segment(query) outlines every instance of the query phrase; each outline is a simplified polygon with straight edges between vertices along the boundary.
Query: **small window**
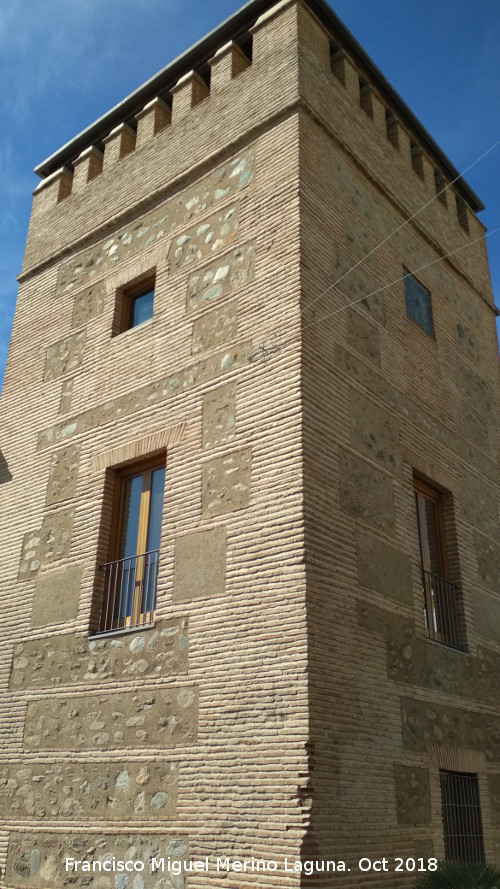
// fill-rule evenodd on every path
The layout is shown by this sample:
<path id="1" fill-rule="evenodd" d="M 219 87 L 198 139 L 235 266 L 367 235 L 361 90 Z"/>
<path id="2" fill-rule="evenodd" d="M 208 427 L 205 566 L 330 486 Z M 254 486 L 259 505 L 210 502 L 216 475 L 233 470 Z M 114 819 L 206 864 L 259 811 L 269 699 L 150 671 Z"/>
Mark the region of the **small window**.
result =
<path id="1" fill-rule="evenodd" d="M 447 206 L 447 200 L 446 181 L 444 177 L 440 171 L 436 170 L 434 172 L 434 179 L 435 185 L 436 195 L 440 201 L 445 206 Z"/>
<path id="2" fill-rule="evenodd" d="M 113 510 L 110 546 L 110 560 L 103 567 L 103 581 L 101 603 L 97 632 L 101 633 L 127 629 L 152 623 L 156 601 L 156 587 L 158 567 L 165 474 L 165 465 L 153 465 L 137 467 L 115 474 L 116 487 Z"/>
<path id="3" fill-rule="evenodd" d="M 117 296 L 113 326 L 113 336 L 125 331 L 139 326 L 152 318 L 153 312 L 155 289 L 155 277 L 150 274 L 147 278 L 143 277 L 132 285 L 123 288 L 118 291 Z"/>
<path id="4" fill-rule="evenodd" d="M 399 123 L 394 113 L 390 109 L 386 109 L 385 113 L 386 131 L 386 137 L 396 150 L 399 150 Z"/>
<path id="5" fill-rule="evenodd" d="M 467 863 L 484 863 L 485 858 L 479 793 L 478 774 L 463 773 L 441 770 L 440 775 L 442 806 L 442 814 L 445 848 L 445 858 L 449 860 Z"/>
<path id="6" fill-rule="evenodd" d="M 407 271 L 403 270 L 404 291 L 405 295 L 406 311 L 407 316 L 431 337 L 434 336 L 430 293 Z"/>
<path id="7" fill-rule="evenodd" d="M 414 479 L 414 491 L 416 526 L 422 577 L 422 586 L 425 622 L 429 638 L 459 650 L 463 650 L 461 624 L 457 606 L 458 598 L 456 585 L 450 581 L 447 544 L 445 532 L 444 495 L 427 483 L 419 479 Z"/>
<path id="8" fill-rule="evenodd" d="M 345 60 L 345 53 L 337 44 L 331 41 L 330 46 L 330 64 L 332 73 L 340 83 L 344 86 L 346 85 Z"/>
<path id="9" fill-rule="evenodd" d="M 420 178 L 424 179 L 423 155 L 421 147 L 416 143 L 414 141 L 410 141 L 411 159 L 413 169 L 417 174 Z"/>
<path id="10" fill-rule="evenodd" d="M 369 116 L 373 118 L 373 107 L 371 86 L 364 78 L 360 77 L 359 80 L 359 88 L 360 106 Z"/>
<path id="11" fill-rule="evenodd" d="M 464 228 L 469 233 L 468 213 L 467 209 L 467 205 L 463 198 L 457 196 L 456 201 L 457 215 L 460 226 Z"/>

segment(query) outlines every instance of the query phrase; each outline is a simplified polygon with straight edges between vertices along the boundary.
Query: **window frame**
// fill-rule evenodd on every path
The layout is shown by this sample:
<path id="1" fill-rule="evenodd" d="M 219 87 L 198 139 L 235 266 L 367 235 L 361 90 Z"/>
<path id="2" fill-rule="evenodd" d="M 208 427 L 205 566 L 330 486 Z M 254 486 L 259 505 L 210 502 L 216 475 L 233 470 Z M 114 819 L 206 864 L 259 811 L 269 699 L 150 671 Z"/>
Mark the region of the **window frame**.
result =
<path id="1" fill-rule="evenodd" d="M 116 295 L 115 310 L 112 328 L 112 336 L 115 337 L 128 331 L 137 329 L 154 319 L 154 309 L 156 293 L 156 270 L 153 269 L 128 284 L 118 288 Z M 151 312 L 151 316 L 140 322 L 132 324 L 132 313 L 134 302 L 139 298 L 150 293 L 153 293 Z"/>
<path id="2" fill-rule="evenodd" d="M 458 584 L 451 579 L 450 561 L 454 562 L 450 548 L 452 542 L 447 533 L 446 508 L 445 497 L 450 494 L 418 476 L 413 476 L 413 494 L 416 529 L 416 536 L 419 554 L 424 610 L 424 621 L 429 639 L 457 651 L 466 652 L 466 638 L 463 613 L 461 607 Z M 436 549 L 441 571 L 437 574 L 428 558 L 429 540 L 427 519 L 425 513 L 425 499 L 433 503 L 435 512 Z"/>
<path id="3" fill-rule="evenodd" d="M 160 469 L 166 470 L 166 452 L 162 451 L 144 459 L 112 470 L 113 493 L 111 499 L 111 510 L 107 536 L 106 561 L 102 566 L 102 583 L 100 587 L 100 599 L 96 623 L 92 635 L 114 634 L 143 628 L 153 624 L 156 606 L 157 577 L 160 549 L 147 552 L 147 539 L 151 527 L 150 518 L 153 471 Z M 126 505 L 127 483 L 137 477 L 142 477 L 135 553 L 125 557 L 121 555 L 126 518 Z M 111 602 L 111 584 L 107 582 L 108 573 L 122 562 L 135 562 L 135 567 L 125 569 L 134 571 L 133 592 L 130 614 L 119 615 L 124 601 L 128 611 L 128 579 L 126 596 L 123 600 L 123 586 L 117 603 L 115 591 Z M 142 611 L 141 597 L 146 595 L 152 599 L 152 607 Z M 165 480 L 162 491 L 160 526 L 160 536 L 163 522 L 163 510 L 165 498 Z M 150 580 L 151 562 L 154 573 L 150 591 Z M 153 552 L 156 557 L 148 562 L 146 557 Z M 118 584 L 122 584 L 121 574 Z"/>
<path id="4" fill-rule="evenodd" d="M 433 309 L 431 292 L 420 281 L 413 273 L 403 266 L 403 270 L 402 274 L 404 293 L 406 317 L 429 337 L 430 339 L 435 340 L 435 330 Z M 426 296 L 428 305 L 428 313 L 430 325 L 430 329 L 426 326 L 422 325 L 409 311 L 410 305 L 409 300 L 410 296 L 408 292 L 406 283 L 409 278 Z"/>
<path id="5" fill-rule="evenodd" d="M 439 769 L 439 776 L 441 803 L 441 814 L 443 829 L 445 859 L 465 863 L 485 863 L 484 835 L 479 778 L 478 773 L 463 772 L 447 769 Z M 459 833 L 451 829 L 458 825 L 463 826 L 466 822 L 469 826 L 475 822 L 477 830 L 473 833 Z M 470 857 L 464 857 L 458 853 L 467 846 L 471 849 L 475 845 L 474 854 Z M 467 816 L 460 812 L 460 808 L 466 808 L 470 814 Z M 468 795 L 470 804 L 465 805 L 463 801 Z M 464 782 L 469 782 L 468 788 Z"/>

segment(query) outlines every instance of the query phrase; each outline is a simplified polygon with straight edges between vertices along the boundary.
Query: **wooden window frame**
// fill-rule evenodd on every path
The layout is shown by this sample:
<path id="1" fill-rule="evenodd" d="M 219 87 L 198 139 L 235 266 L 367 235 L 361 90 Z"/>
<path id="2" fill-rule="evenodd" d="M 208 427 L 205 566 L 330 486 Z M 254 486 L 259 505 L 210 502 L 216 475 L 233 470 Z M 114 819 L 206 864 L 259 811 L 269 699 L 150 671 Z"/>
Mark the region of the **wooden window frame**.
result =
<path id="1" fill-rule="evenodd" d="M 443 579 L 449 580 L 449 566 L 445 528 L 443 502 L 443 496 L 442 492 L 418 477 L 414 477 L 413 482 L 413 489 L 415 494 L 421 561 L 421 567 L 426 571 L 433 574 L 430 564 L 427 559 L 427 552 L 424 556 L 424 550 L 422 546 L 422 530 L 425 526 L 424 509 L 422 499 L 424 497 L 434 502 L 436 506 L 436 522 L 437 528 L 439 553 L 441 562 Z"/>
<path id="2" fill-rule="evenodd" d="M 116 296 L 115 311 L 112 328 L 112 336 L 116 336 L 123 333 L 140 327 L 145 323 L 152 320 L 154 316 L 154 305 L 156 293 L 156 271 L 152 270 L 128 285 L 119 288 Z M 142 322 L 135 324 L 131 323 L 133 303 L 136 299 L 151 292 L 153 293 L 153 308 L 151 317 Z"/>
<path id="3" fill-rule="evenodd" d="M 158 555 L 153 561 L 153 586 L 149 587 L 144 578 L 150 577 L 151 563 L 147 558 L 147 540 L 150 527 L 150 513 L 153 471 L 166 468 L 166 453 L 163 451 L 143 460 L 113 470 L 113 491 L 111 499 L 111 506 L 106 563 L 103 567 L 104 574 L 100 591 L 100 602 L 94 635 L 120 632 L 153 624 L 156 602 L 156 574 L 158 563 Z M 127 482 L 138 476 L 142 477 L 135 553 L 123 558 L 121 547 L 126 518 L 125 507 Z M 134 572 L 132 601 L 130 607 L 130 614 L 119 615 L 123 602 L 127 602 L 128 592 L 124 597 L 123 592 L 121 568 L 115 567 L 114 577 L 118 579 L 119 593 L 116 597 L 116 583 L 108 582 L 114 567 L 123 562 L 137 560 L 131 572 Z M 141 611 L 145 599 L 151 587 L 153 607 L 149 610 Z M 124 588 L 127 589 L 128 579 Z"/>

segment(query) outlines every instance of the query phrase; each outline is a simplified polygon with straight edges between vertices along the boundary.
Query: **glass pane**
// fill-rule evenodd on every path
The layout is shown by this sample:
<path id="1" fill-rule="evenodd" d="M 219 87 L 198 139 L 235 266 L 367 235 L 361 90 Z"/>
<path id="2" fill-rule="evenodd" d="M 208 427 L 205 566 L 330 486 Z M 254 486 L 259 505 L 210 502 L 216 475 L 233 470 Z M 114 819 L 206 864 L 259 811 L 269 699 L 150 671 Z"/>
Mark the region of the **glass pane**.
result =
<path id="1" fill-rule="evenodd" d="M 438 514 L 437 503 L 433 500 L 423 497 L 423 511 L 425 526 L 423 530 L 424 539 L 420 542 L 425 551 L 424 558 L 424 567 L 427 565 L 430 572 L 442 577 L 444 573 L 443 569 L 441 547 L 441 540 L 438 522 Z"/>
<path id="2" fill-rule="evenodd" d="M 130 327 L 134 327 L 152 318 L 153 316 L 153 308 L 154 290 L 152 289 L 146 293 L 136 296 L 131 300 L 130 315 Z"/>
<path id="3" fill-rule="evenodd" d="M 161 526 L 162 511 L 164 487 L 165 473 L 165 468 L 163 467 L 152 471 L 150 506 L 148 526 L 147 543 L 147 551 L 155 550 L 160 548 Z"/>
<path id="4" fill-rule="evenodd" d="M 139 475 L 129 479 L 125 483 L 121 535 L 119 554 L 119 558 L 135 556 L 137 552 L 137 543 L 140 507 L 143 475 Z"/>
<path id="5" fill-rule="evenodd" d="M 413 276 L 406 272 L 403 274 L 406 309 L 407 316 L 425 331 L 429 336 L 433 337 L 433 325 L 430 298 L 429 292 L 423 287 L 419 283 Z"/>

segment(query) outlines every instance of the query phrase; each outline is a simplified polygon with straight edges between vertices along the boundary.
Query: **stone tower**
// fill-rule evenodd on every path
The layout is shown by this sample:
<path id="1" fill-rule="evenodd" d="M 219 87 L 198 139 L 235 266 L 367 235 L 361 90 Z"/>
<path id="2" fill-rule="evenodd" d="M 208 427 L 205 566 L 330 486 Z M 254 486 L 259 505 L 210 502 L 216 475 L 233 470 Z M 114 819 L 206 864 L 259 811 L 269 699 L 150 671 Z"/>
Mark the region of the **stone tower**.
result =
<path id="1" fill-rule="evenodd" d="M 500 822 L 500 709 L 496 687 L 500 660 L 497 344 L 479 200 L 323 0 L 253 0 L 36 169 L 41 177 L 34 198 L 0 410 L 0 585 L 3 601 L 0 673 L 0 885 L 6 889 L 139 889 L 266 886 L 405 887 L 435 858 L 497 860 Z"/>

